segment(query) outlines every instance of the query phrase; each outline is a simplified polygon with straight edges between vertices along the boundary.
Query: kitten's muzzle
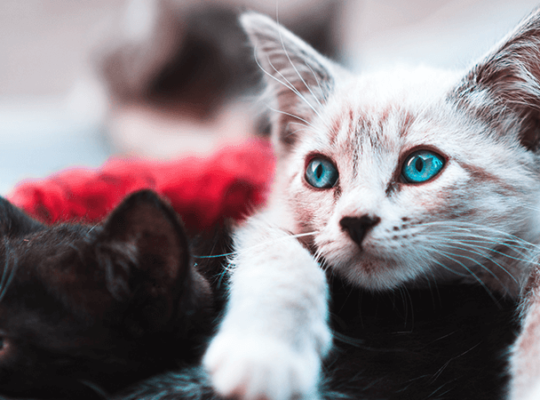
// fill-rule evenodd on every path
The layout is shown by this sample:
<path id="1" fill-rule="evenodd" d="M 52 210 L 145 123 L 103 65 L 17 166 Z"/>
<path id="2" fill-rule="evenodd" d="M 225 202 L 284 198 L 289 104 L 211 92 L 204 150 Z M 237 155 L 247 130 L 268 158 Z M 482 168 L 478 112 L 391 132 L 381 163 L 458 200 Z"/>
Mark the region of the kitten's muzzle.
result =
<path id="1" fill-rule="evenodd" d="M 340 222 L 342 230 L 346 231 L 354 242 L 360 247 L 368 231 L 380 222 L 380 218 L 376 216 L 365 215 L 360 217 L 343 217 Z"/>

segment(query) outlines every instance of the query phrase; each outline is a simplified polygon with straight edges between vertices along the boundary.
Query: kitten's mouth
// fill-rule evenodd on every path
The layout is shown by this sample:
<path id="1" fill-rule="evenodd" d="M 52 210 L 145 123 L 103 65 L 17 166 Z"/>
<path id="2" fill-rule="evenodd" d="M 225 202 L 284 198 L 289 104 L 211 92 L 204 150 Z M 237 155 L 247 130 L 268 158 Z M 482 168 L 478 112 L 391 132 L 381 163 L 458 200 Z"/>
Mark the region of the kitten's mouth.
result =
<path id="1" fill-rule="evenodd" d="M 367 260 L 361 264 L 361 267 L 362 271 L 368 275 L 377 274 L 381 269 L 381 265 L 371 260 Z"/>
<path id="2" fill-rule="evenodd" d="M 356 257 L 338 262 L 327 260 L 328 266 L 340 276 L 344 278 L 353 284 L 372 290 L 386 290 L 394 288 L 409 279 L 407 271 L 405 267 L 401 266 L 398 262 L 379 258 L 377 256 L 371 255 L 363 251 L 360 257 Z"/>

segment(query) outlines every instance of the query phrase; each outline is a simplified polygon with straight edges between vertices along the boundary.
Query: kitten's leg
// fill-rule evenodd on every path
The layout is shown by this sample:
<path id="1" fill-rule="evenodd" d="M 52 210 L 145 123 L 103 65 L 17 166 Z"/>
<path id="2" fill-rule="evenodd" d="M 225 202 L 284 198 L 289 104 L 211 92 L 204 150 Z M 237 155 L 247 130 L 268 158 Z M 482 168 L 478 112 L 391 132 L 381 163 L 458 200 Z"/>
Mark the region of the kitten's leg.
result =
<path id="1" fill-rule="evenodd" d="M 316 391 L 322 358 L 331 346 L 331 335 L 328 325 L 327 285 L 324 273 L 312 256 L 294 237 L 284 231 L 272 226 L 259 216 L 251 218 L 246 225 L 237 232 L 235 239 L 237 251 L 232 272 L 229 303 L 222 325 L 204 357 L 204 365 L 209 372 L 215 389 L 222 395 L 245 399 L 285 400 L 295 398 L 317 398 Z"/>
<path id="2" fill-rule="evenodd" d="M 537 266 L 533 271 L 528 282 L 522 306 L 522 329 L 515 344 L 514 344 L 510 360 L 510 370 L 511 374 L 510 391 L 509 400 L 530 400 L 540 398 L 540 386 L 539 382 L 540 376 L 540 271 Z"/>

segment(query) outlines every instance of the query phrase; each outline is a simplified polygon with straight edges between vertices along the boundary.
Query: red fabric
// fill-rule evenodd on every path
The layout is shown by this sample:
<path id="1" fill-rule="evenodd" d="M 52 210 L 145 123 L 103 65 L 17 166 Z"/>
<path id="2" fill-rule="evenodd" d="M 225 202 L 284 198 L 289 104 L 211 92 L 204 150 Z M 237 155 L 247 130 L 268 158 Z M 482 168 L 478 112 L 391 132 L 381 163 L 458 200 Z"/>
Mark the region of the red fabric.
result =
<path id="1" fill-rule="evenodd" d="M 249 141 L 240 145 L 225 147 L 208 157 L 188 157 L 168 162 L 113 158 L 98 169 L 73 169 L 64 171 L 42 180 L 31 180 L 20 183 L 6 198 L 35 218 L 49 224 L 67 221 L 99 222 L 129 193 L 146 188 L 154 190 L 169 200 L 188 228 L 203 229 L 212 226 L 225 217 L 240 218 L 249 211 L 250 207 L 259 205 L 265 201 L 269 185 L 274 169 L 274 156 L 267 141 Z"/>

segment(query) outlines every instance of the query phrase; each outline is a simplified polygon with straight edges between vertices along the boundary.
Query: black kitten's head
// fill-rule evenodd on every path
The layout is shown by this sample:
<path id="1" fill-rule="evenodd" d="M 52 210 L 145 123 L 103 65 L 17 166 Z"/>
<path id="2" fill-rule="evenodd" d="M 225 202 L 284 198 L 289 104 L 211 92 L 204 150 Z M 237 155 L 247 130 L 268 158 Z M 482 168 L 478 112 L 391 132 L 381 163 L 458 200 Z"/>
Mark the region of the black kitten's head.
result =
<path id="1" fill-rule="evenodd" d="M 190 361 L 196 358 L 199 341 L 210 313 L 211 297 L 209 286 L 192 265 L 185 233 L 174 212 L 152 192 L 144 191 L 130 196 L 108 218 L 103 225 L 94 227 L 74 225 L 45 226 L 31 219 L 4 199 L 0 199 L 0 396 L 52 398 L 92 398 L 95 391 L 112 392 L 147 376 L 175 366 L 178 361 Z"/>

